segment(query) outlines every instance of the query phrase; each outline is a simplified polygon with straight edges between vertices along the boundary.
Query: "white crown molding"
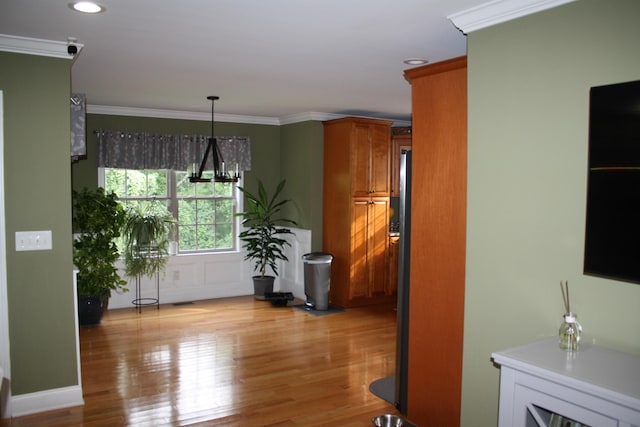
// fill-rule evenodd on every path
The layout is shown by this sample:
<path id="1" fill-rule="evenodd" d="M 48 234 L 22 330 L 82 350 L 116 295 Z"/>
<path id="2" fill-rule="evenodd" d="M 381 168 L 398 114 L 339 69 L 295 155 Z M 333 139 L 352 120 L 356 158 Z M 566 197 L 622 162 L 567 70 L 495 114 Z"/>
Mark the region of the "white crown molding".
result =
<path id="1" fill-rule="evenodd" d="M 177 110 L 151 109 L 147 108 L 124 107 L 97 105 L 87 105 L 87 112 L 93 114 L 116 115 L 125 116 L 144 117 L 174 119 L 188 120 L 209 121 L 211 118 L 211 113 L 181 111 Z M 277 125 L 281 125 L 279 119 L 270 117 L 234 115 L 215 113 L 215 122 L 249 123 L 252 124 Z"/>
<path id="2" fill-rule="evenodd" d="M 302 113 L 297 113 L 284 116 L 280 119 L 280 125 L 292 124 L 307 121 L 324 121 L 344 117 L 344 115 L 330 113 L 314 112 L 306 112 Z"/>
<path id="3" fill-rule="evenodd" d="M 544 10 L 553 8 L 577 0 L 496 0 L 447 16 L 453 23 L 456 27 L 466 34 L 471 32 L 538 12 Z"/>
<path id="4" fill-rule="evenodd" d="M 412 126 L 412 122 L 411 121 L 399 120 L 394 120 L 392 126 L 396 127 L 410 127 Z"/>
<path id="5" fill-rule="evenodd" d="M 80 52 L 84 45 L 73 41 L 73 43 L 78 49 L 76 54 L 72 55 L 68 53 L 68 42 L 23 37 L 11 35 L 0 34 L 0 51 L 51 57 L 73 60 Z"/>
<path id="6" fill-rule="evenodd" d="M 297 123 L 307 121 L 324 121 L 346 117 L 352 115 L 338 114 L 333 113 L 311 112 L 301 113 L 293 114 L 285 116 L 280 119 L 280 123 L 283 125 Z M 406 127 L 411 126 L 411 122 L 402 120 L 394 120 L 393 125 L 398 126 Z M 361 116 L 367 118 L 376 118 L 374 117 Z"/>
<path id="7" fill-rule="evenodd" d="M 130 107 L 124 107 L 97 105 L 87 105 L 87 113 L 94 114 L 141 117 L 205 121 L 209 121 L 211 117 L 209 113 L 174 110 L 154 109 Z M 340 114 L 314 112 L 307 112 L 288 115 L 281 118 L 256 116 L 235 115 L 215 113 L 215 122 L 245 123 L 246 124 L 281 125 L 292 124 L 307 121 L 322 121 L 345 117 L 348 115 Z M 394 126 L 411 126 L 411 122 L 407 121 L 396 121 L 394 121 Z"/>

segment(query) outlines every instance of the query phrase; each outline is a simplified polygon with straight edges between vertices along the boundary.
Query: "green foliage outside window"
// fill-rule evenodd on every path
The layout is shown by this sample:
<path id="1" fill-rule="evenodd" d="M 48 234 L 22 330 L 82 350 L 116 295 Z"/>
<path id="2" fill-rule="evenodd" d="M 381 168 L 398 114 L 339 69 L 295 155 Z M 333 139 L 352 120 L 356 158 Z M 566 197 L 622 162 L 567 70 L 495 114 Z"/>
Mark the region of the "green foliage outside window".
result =
<path id="1" fill-rule="evenodd" d="M 234 188 L 232 183 L 190 183 L 186 172 L 159 170 L 133 170 L 104 168 L 105 188 L 118 194 L 120 201 L 126 206 L 138 206 L 150 200 L 165 201 L 167 208 L 177 220 L 177 235 L 180 252 L 221 251 L 234 249 L 235 234 L 234 219 Z"/>
<path id="2" fill-rule="evenodd" d="M 177 172 L 176 175 L 179 225 L 178 223 L 179 247 L 183 250 L 199 250 L 208 248 L 223 249 L 232 249 L 234 240 L 233 225 L 234 211 L 232 183 L 189 183 L 186 172 Z"/>

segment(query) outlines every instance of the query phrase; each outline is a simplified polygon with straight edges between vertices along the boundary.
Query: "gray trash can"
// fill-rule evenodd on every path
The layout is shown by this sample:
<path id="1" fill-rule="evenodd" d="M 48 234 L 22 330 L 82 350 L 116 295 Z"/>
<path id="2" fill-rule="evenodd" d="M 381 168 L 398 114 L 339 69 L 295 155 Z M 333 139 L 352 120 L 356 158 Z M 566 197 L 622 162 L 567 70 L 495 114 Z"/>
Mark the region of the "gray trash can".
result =
<path id="1" fill-rule="evenodd" d="M 313 252 L 302 256 L 304 267 L 304 284 L 305 294 L 307 298 L 306 305 L 315 310 L 328 310 L 329 306 L 329 293 L 330 287 L 331 265 L 333 258 L 332 254 L 320 252 Z"/>

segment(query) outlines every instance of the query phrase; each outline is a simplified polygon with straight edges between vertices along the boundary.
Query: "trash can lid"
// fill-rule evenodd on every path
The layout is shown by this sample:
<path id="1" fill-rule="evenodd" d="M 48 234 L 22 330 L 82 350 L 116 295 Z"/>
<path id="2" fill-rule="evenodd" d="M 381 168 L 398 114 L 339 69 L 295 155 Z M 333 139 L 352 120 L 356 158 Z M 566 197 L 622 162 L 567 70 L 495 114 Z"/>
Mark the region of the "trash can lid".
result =
<path id="1" fill-rule="evenodd" d="M 332 254 L 321 252 L 314 252 L 308 253 L 303 255 L 302 258 L 304 263 L 312 264 L 331 263 L 333 256 Z"/>

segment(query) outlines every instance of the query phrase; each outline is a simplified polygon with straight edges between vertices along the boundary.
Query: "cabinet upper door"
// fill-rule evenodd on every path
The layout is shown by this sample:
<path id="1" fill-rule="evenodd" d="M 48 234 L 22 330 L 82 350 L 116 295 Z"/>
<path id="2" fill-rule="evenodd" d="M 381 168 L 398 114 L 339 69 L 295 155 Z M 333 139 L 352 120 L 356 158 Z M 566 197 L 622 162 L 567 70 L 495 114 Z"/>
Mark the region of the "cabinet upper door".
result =
<path id="1" fill-rule="evenodd" d="M 384 125 L 354 123 L 351 152 L 352 190 L 352 196 L 389 196 L 390 188 L 390 134 L 389 127 Z"/>
<path id="2" fill-rule="evenodd" d="M 390 129 L 386 126 L 374 125 L 371 129 L 371 157 L 370 184 L 372 191 L 372 196 L 390 196 Z"/>
<path id="3" fill-rule="evenodd" d="M 370 158 L 371 146 L 369 125 L 356 123 L 353 127 L 353 136 L 351 139 L 351 196 L 358 196 L 367 197 L 370 193 Z"/>

